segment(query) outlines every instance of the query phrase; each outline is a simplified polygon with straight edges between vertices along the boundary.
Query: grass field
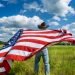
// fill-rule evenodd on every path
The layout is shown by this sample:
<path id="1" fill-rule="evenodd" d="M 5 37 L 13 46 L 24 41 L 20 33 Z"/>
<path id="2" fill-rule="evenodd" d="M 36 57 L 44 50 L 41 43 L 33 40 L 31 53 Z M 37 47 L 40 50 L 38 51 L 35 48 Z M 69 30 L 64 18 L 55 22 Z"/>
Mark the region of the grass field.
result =
<path id="1" fill-rule="evenodd" d="M 1 43 L 0 48 L 3 46 Z"/>
<path id="2" fill-rule="evenodd" d="M 48 47 L 49 52 L 50 66 L 50 72 L 51 74 L 49 75 L 75 75 L 75 46 L 51 46 L 53 47 Z M 12 66 L 12 68 L 9 74 L 10 75 L 34 75 L 34 57 L 32 57 L 32 58 L 28 60 L 23 62 L 19 62 L 15 61 Z M 39 74 L 40 75 L 44 75 L 44 66 L 42 60 L 42 58 L 39 64 L 40 65 Z"/>

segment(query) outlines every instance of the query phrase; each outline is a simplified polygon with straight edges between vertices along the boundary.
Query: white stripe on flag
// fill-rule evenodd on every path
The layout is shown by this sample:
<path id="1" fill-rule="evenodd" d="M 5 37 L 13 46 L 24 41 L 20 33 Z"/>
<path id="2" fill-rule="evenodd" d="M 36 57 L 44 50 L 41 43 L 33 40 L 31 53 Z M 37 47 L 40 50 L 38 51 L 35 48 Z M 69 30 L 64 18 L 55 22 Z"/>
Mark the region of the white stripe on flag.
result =
<path id="1" fill-rule="evenodd" d="M 75 40 L 75 38 L 73 37 L 68 38 L 66 39 L 70 39 Z"/>
<path id="2" fill-rule="evenodd" d="M 7 60 L 7 61 L 11 68 L 12 64 L 11 66 L 12 60 Z"/>
<path id="3" fill-rule="evenodd" d="M 25 39 L 30 39 L 35 40 L 39 40 L 47 42 L 51 41 L 50 40 L 50 39 L 43 37 L 21 37 L 18 41 Z"/>
<path id="4" fill-rule="evenodd" d="M 22 46 L 26 46 L 36 48 L 40 48 L 44 46 L 45 45 L 41 44 L 31 42 L 27 42 L 23 41 L 25 42 L 19 42 L 15 44 L 15 46 L 19 45 Z"/>
<path id="5" fill-rule="evenodd" d="M 0 63 L 2 63 L 5 57 L 0 57 Z"/>
<path id="6" fill-rule="evenodd" d="M 23 31 L 23 33 L 29 32 L 27 33 L 31 32 L 29 33 L 35 32 L 33 33 L 39 32 L 43 32 L 52 31 L 54 30 L 39 30 L 35 31 Z"/>
<path id="7" fill-rule="evenodd" d="M 12 47 L 7 47 L 9 48 L 2 49 L 0 52 L 1 53 L 8 52 L 11 48 Z"/>
<path id="8" fill-rule="evenodd" d="M 6 71 L 4 67 L 0 67 L 0 72 L 5 72 Z"/>
<path id="9" fill-rule="evenodd" d="M 12 50 L 7 54 L 9 55 L 10 54 L 22 56 L 29 56 L 32 52 L 25 51 L 19 50 Z"/>
<path id="10" fill-rule="evenodd" d="M 58 37 L 54 39 L 50 39 L 43 37 L 23 37 L 18 40 L 19 41 L 25 39 L 30 39 L 34 40 L 32 39 L 39 40 L 47 42 L 53 42 L 61 40 L 68 37 L 72 37 L 69 35 L 65 35 L 67 36 L 63 36 L 58 38 Z M 32 44 L 29 45 L 34 46 Z M 29 41 L 28 45 L 30 43 Z M 35 46 L 35 43 L 34 44 Z"/>
<path id="11" fill-rule="evenodd" d="M 44 34 L 40 34 L 34 33 L 36 34 L 23 34 L 20 36 L 30 35 L 34 35 L 38 36 L 36 35 L 47 36 L 58 36 L 63 34 L 59 33 L 53 33 L 55 34 L 51 33 Z"/>

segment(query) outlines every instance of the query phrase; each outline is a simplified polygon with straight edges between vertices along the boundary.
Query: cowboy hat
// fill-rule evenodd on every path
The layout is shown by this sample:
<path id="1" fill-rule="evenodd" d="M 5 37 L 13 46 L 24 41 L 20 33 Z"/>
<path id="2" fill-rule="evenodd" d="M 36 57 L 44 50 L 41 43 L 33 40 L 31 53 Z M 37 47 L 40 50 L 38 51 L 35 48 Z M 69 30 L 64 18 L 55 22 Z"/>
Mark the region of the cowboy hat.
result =
<path id="1" fill-rule="evenodd" d="M 39 26 L 38 24 L 38 28 L 41 29 L 45 29 L 49 27 L 49 26 L 44 23 L 46 22 L 42 22 Z"/>

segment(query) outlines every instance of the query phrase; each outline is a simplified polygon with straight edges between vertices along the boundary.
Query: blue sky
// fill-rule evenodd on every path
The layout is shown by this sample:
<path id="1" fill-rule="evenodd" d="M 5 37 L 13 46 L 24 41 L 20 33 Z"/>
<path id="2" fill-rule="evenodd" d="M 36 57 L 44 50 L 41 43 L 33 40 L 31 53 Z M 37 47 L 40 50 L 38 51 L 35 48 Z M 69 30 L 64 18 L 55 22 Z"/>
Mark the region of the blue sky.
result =
<path id="1" fill-rule="evenodd" d="M 31 29 L 29 28 L 34 29 L 38 29 L 37 26 L 39 24 L 44 21 L 49 25 L 49 29 L 66 29 L 72 33 L 75 38 L 75 0 L 0 0 L 0 40 L 2 40 L 7 41 L 15 32 L 21 28 L 26 28 Z"/>

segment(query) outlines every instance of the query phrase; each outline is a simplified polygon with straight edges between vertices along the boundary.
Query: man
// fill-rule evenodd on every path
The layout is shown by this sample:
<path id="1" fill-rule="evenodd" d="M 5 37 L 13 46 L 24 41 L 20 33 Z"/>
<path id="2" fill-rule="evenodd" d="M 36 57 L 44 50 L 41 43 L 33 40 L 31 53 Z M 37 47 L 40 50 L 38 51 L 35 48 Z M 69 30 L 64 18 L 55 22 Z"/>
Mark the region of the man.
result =
<path id="1" fill-rule="evenodd" d="M 34 73 L 35 71 L 36 75 L 40 75 L 38 73 L 39 67 L 39 63 L 41 56 L 43 59 L 45 71 L 45 75 L 51 75 L 49 74 L 50 70 L 49 59 L 48 52 L 47 48 L 45 48 L 39 52 L 35 55 L 35 60 L 34 69 Z M 46 22 L 44 22 L 39 25 L 38 26 L 39 29 L 42 30 L 49 28 L 47 27 L 49 26 L 44 23 Z"/>

